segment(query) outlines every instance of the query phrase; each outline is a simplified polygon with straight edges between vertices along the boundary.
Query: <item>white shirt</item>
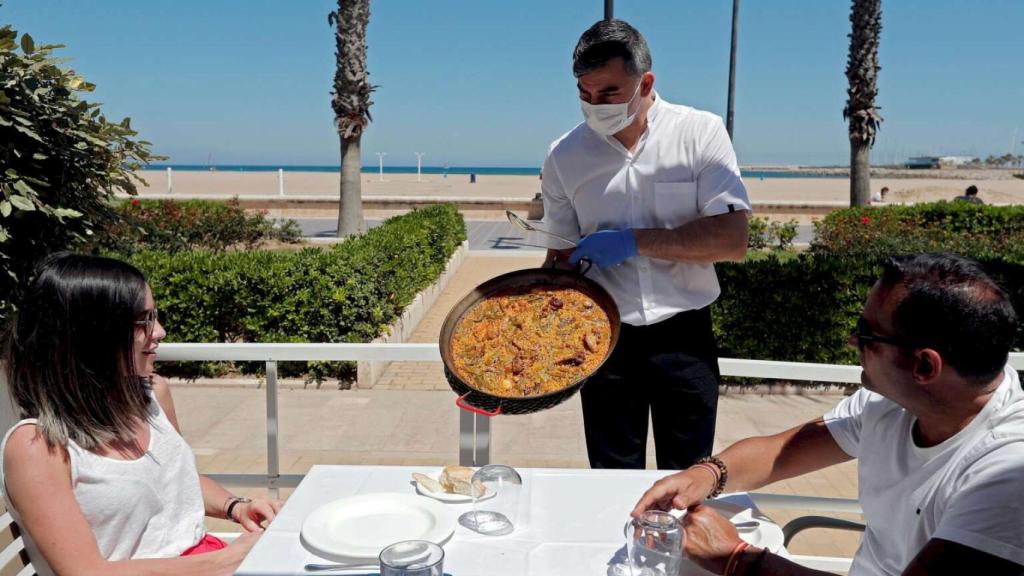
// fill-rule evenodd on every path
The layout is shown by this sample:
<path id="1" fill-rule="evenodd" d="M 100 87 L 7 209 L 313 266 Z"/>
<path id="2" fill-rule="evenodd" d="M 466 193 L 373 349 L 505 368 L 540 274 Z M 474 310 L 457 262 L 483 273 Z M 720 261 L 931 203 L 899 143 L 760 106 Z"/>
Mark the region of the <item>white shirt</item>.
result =
<path id="1" fill-rule="evenodd" d="M 137 460 L 121 460 L 105 457 L 83 449 L 71 440 L 67 445 L 71 471 L 70 479 L 75 498 L 95 537 L 101 556 L 109 561 L 146 558 L 176 557 L 199 542 L 205 535 L 205 511 L 194 454 L 167 418 L 155 397 L 151 395 L 149 410 L 150 442 L 146 453 Z M 40 576 L 49 576 L 54 573 L 40 553 L 31 535 L 26 532 L 22 534 L 31 562 Z M 21 523 L 20 515 L 8 499 L 0 457 L 0 487 L 6 505 L 16 523 Z M 33 418 L 18 423 L 8 432 L 0 446 L 1 457 L 11 434 L 20 426 L 37 423 Z"/>
<path id="2" fill-rule="evenodd" d="M 883 396 L 862 389 L 846 399 L 824 417 L 829 431 L 843 450 L 858 459 L 859 497 L 868 526 L 853 562 L 850 575 L 899 575 L 931 538 L 946 539 L 1024 565 L 1024 499 L 1021 495 L 1021 483 L 1024 478 L 1024 395 L 1016 372 L 1007 366 L 1002 383 L 979 414 L 958 434 L 936 446 L 921 448 L 914 443 L 912 432 L 917 418 Z"/>
<path id="3" fill-rule="evenodd" d="M 543 168 L 544 224 L 549 231 L 575 240 L 599 230 L 634 228 L 676 228 L 698 218 L 751 209 L 731 142 L 720 118 L 707 112 L 665 102 L 655 94 L 655 101 L 648 113 L 648 125 L 632 154 L 613 137 L 602 137 L 583 122 L 552 144 Z M 618 305 L 622 321 L 634 325 L 650 325 L 682 311 L 702 308 L 715 301 L 721 290 L 712 264 L 683 263 L 637 256 L 617 266 L 603 269 L 596 266 L 586 274 L 607 289 Z M 548 247 L 558 249 L 570 248 L 564 242 L 549 238 Z"/>

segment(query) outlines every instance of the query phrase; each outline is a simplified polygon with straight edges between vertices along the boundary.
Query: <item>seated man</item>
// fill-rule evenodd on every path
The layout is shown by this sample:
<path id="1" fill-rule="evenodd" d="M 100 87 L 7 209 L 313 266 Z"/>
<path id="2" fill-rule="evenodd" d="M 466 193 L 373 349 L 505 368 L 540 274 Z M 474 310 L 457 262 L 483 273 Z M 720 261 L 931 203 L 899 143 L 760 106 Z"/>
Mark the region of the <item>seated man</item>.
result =
<path id="1" fill-rule="evenodd" d="M 978 188 L 974 185 L 970 185 L 965 191 L 964 195 L 957 196 L 954 200 L 956 201 L 973 203 L 978 204 L 984 204 L 983 200 L 978 195 Z"/>
<path id="2" fill-rule="evenodd" d="M 744 491 L 859 458 L 859 496 L 867 526 L 850 575 L 1024 574 L 1024 497 L 1020 496 L 1024 473 L 1024 395 L 1017 373 L 1005 364 L 1016 333 L 1017 317 L 1005 293 L 975 262 L 955 255 L 925 254 L 891 258 L 885 265 L 882 277 L 872 289 L 849 343 L 860 351 L 863 387 L 823 417 L 773 436 L 750 438 L 737 442 L 717 457 L 656 482 L 638 502 L 633 515 L 650 508 L 687 508 L 685 549 L 690 558 L 713 573 L 730 575 L 823 574 L 742 543 L 733 525 L 700 502 L 719 490 Z"/>

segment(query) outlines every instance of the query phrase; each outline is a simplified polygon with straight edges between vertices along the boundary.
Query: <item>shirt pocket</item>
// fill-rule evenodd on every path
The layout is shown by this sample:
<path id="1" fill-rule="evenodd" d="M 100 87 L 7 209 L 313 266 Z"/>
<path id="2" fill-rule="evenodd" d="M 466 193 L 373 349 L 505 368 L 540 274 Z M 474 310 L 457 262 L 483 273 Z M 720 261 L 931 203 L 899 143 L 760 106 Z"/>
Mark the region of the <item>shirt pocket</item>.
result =
<path id="1" fill-rule="evenodd" d="M 697 202 L 697 182 L 655 182 L 654 187 L 654 193 L 655 221 L 663 228 L 675 228 L 698 217 Z"/>

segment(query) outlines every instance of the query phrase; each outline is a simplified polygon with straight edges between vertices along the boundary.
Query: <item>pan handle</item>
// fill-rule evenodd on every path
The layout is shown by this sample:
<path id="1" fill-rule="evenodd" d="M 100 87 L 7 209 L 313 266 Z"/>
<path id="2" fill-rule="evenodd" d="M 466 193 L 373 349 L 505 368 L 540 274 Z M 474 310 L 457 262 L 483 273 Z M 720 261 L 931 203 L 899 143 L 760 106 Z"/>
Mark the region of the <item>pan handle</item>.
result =
<path id="1" fill-rule="evenodd" d="M 479 415 L 490 417 L 496 416 L 502 414 L 500 404 L 495 411 L 489 411 L 473 406 L 464 399 L 472 393 L 468 393 L 458 397 L 455 401 L 456 405 L 460 408 Z"/>

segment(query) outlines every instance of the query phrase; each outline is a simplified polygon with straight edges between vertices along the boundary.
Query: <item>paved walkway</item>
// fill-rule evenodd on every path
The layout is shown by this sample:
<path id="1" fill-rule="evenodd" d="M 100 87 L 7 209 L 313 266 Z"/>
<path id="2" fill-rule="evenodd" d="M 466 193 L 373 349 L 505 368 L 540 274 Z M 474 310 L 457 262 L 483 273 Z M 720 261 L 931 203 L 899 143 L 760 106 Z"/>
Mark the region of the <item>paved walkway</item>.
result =
<path id="1" fill-rule="evenodd" d="M 439 363 L 429 362 L 392 363 L 373 390 L 354 390 L 283 388 L 280 392 L 281 473 L 306 473 L 313 464 L 373 464 L 438 466 L 458 462 L 458 412 Z M 209 473 L 266 473 L 265 390 L 257 388 L 255 379 L 250 386 L 174 386 L 174 395 L 184 435 L 196 452 L 200 470 Z M 492 426 L 492 461 L 527 467 L 588 467 L 579 401 L 577 396 L 562 405 L 537 414 L 494 418 Z M 716 451 L 744 437 L 775 433 L 821 415 L 841 398 L 837 396 L 762 396 L 733 394 L 721 397 Z M 446 313 L 459 298 L 483 281 L 504 272 L 539 265 L 540 253 L 495 257 L 489 252 L 471 253 L 436 304 L 430 309 L 410 339 L 416 342 L 435 342 Z M 764 491 L 812 496 L 856 498 L 856 467 L 852 463 L 768 487 Z M 819 530 L 802 534 L 791 549 L 798 553 L 849 556 L 856 550 L 858 536 L 848 533 Z M 769 514 L 783 523 L 797 515 L 789 512 L 768 509 Z M 234 530 L 229 523 L 212 521 L 212 530 Z M 647 465 L 653 468 L 654 450 L 650 439 Z M 238 491 L 249 494 L 261 493 L 259 489 Z"/>

